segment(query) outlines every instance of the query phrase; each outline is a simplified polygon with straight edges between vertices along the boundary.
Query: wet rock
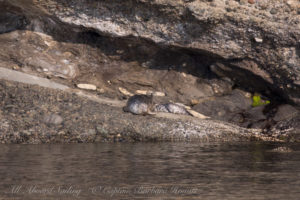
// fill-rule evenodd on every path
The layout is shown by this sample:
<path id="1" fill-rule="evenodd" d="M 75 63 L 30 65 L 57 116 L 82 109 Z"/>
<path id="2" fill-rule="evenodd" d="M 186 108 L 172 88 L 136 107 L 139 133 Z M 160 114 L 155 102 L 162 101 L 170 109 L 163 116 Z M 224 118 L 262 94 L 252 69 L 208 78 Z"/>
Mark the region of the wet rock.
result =
<path id="1" fill-rule="evenodd" d="M 43 121 L 44 123 L 49 124 L 58 125 L 62 123 L 63 122 L 63 118 L 59 115 L 55 114 L 48 114 L 44 116 Z"/>

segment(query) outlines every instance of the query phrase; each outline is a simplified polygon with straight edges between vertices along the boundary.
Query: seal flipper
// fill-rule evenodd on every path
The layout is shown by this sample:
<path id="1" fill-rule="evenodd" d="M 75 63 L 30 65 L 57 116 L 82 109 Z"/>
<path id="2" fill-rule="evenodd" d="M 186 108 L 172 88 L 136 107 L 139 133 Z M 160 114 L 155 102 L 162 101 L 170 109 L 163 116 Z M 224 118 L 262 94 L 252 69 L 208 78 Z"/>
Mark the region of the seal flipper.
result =
<path id="1" fill-rule="evenodd" d="M 156 115 L 156 113 L 149 110 L 147 113 L 149 115 Z"/>

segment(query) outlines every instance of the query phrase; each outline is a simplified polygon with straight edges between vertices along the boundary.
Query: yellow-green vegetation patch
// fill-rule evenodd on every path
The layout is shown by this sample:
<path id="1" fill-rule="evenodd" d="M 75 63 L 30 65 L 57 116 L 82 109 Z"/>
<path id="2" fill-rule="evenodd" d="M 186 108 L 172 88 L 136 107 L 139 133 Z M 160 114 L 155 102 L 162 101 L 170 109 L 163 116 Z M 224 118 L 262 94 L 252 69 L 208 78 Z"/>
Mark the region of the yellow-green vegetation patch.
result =
<path id="1" fill-rule="evenodd" d="M 255 94 L 254 94 L 252 98 L 253 102 L 252 103 L 252 107 L 254 107 L 266 105 L 270 103 L 270 101 L 268 100 L 262 100 L 260 96 L 261 95 Z"/>

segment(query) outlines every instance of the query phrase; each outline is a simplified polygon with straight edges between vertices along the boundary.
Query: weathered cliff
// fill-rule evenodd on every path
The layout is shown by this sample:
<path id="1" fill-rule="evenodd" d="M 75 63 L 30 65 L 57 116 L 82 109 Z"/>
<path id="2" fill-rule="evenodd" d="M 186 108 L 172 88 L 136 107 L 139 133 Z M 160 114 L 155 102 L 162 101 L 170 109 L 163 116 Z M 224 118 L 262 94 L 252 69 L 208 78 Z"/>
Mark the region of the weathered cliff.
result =
<path id="1" fill-rule="evenodd" d="M 0 66 L 46 78 L 66 85 L 71 88 L 80 83 L 88 83 L 96 86 L 97 90 L 89 92 L 98 96 L 121 99 L 126 99 L 130 93 L 135 93 L 139 90 L 160 92 L 166 96 L 157 97 L 156 101 L 163 102 L 170 101 L 183 103 L 190 106 L 196 111 L 211 117 L 212 121 L 204 121 L 210 127 L 229 123 L 246 128 L 257 128 L 263 133 L 278 139 L 282 137 L 294 140 L 299 132 L 300 78 L 300 9 L 298 0 L 269 1 L 225 0 L 154 0 L 99 1 L 83 0 L 78 1 L 56 0 L 1 0 L 0 5 L 0 43 L 4 48 L 0 49 Z M 254 94 L 269 100 L 270 104 L 257 107 L 252 107 L 252 98 Z M 154 123 L 161 119 L 146 119 Z M 138 132 L 146 133 L 140 128 Z M 2 112 L 7 112 L 3 106 Z M 135 120 L 141 120 L 138 115 Z M 64 111 L 57 110 L 57 114 Z M 126 123 L 118 125 L 123 127 Z"/>
<path id="2" fill-rule="evenodd" d="M 227 67 L 221 68 L 225 70 L 224 75 L 236 80 L 239 85 L 256 90 L 280 94 L 283 98 L 299 104 L 300 92 L 299 88 L 300 74 L 299 66 L 300 60 L 300 30 L 299 1 L 295 0 L 283 1 L 256 1 L 252 4 L 245 1 L 202 0 L 202 1 L 163 0 L 111 1 L 87 1 L 43 1 L 39 1 L 38 5 L 42 6 L 48 12 L 67 24 L 89 28 L 103 35 L 114 37 L 131 37 L 137 40 L 148 40 L 160 46 L 168 48 L 174 47 L 192 52 L 199 55 L 206 55 L 212 57 L 209 62 L 218 61 Z M 196 65 L 197 68 L 206 68 L 205 63 L 200 59 Z M 150 67 L 155 67 L 156 63 L 151 63 L 151 55 L 144 62 L 149 62 Z M 254 80 L 244 81 L 244 77 L 249 77 Z M 219 67 L 214 67 L 213 72 L 219 71 Z M 180 67 L 183 63 L 178 62 L 176 67 Z"/>

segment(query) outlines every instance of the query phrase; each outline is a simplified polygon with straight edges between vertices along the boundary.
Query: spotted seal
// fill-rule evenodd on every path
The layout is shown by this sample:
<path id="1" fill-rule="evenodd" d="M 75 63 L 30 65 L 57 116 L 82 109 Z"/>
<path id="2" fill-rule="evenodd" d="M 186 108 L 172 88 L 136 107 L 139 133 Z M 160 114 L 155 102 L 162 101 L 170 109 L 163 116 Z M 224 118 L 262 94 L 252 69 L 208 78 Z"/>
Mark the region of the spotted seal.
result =
<path id="1" fill-rule="evenodd" d="M 151 114 L 155 114 L 151 112 L 154 105 L 153 102 L 153 96 L 151 95 L 135 95 L 129 98 L 125 107 L 123 107 L 123 111 L 128 112 L 130 112 L 137 115 L 142 114 L 142 115 Z"/>

